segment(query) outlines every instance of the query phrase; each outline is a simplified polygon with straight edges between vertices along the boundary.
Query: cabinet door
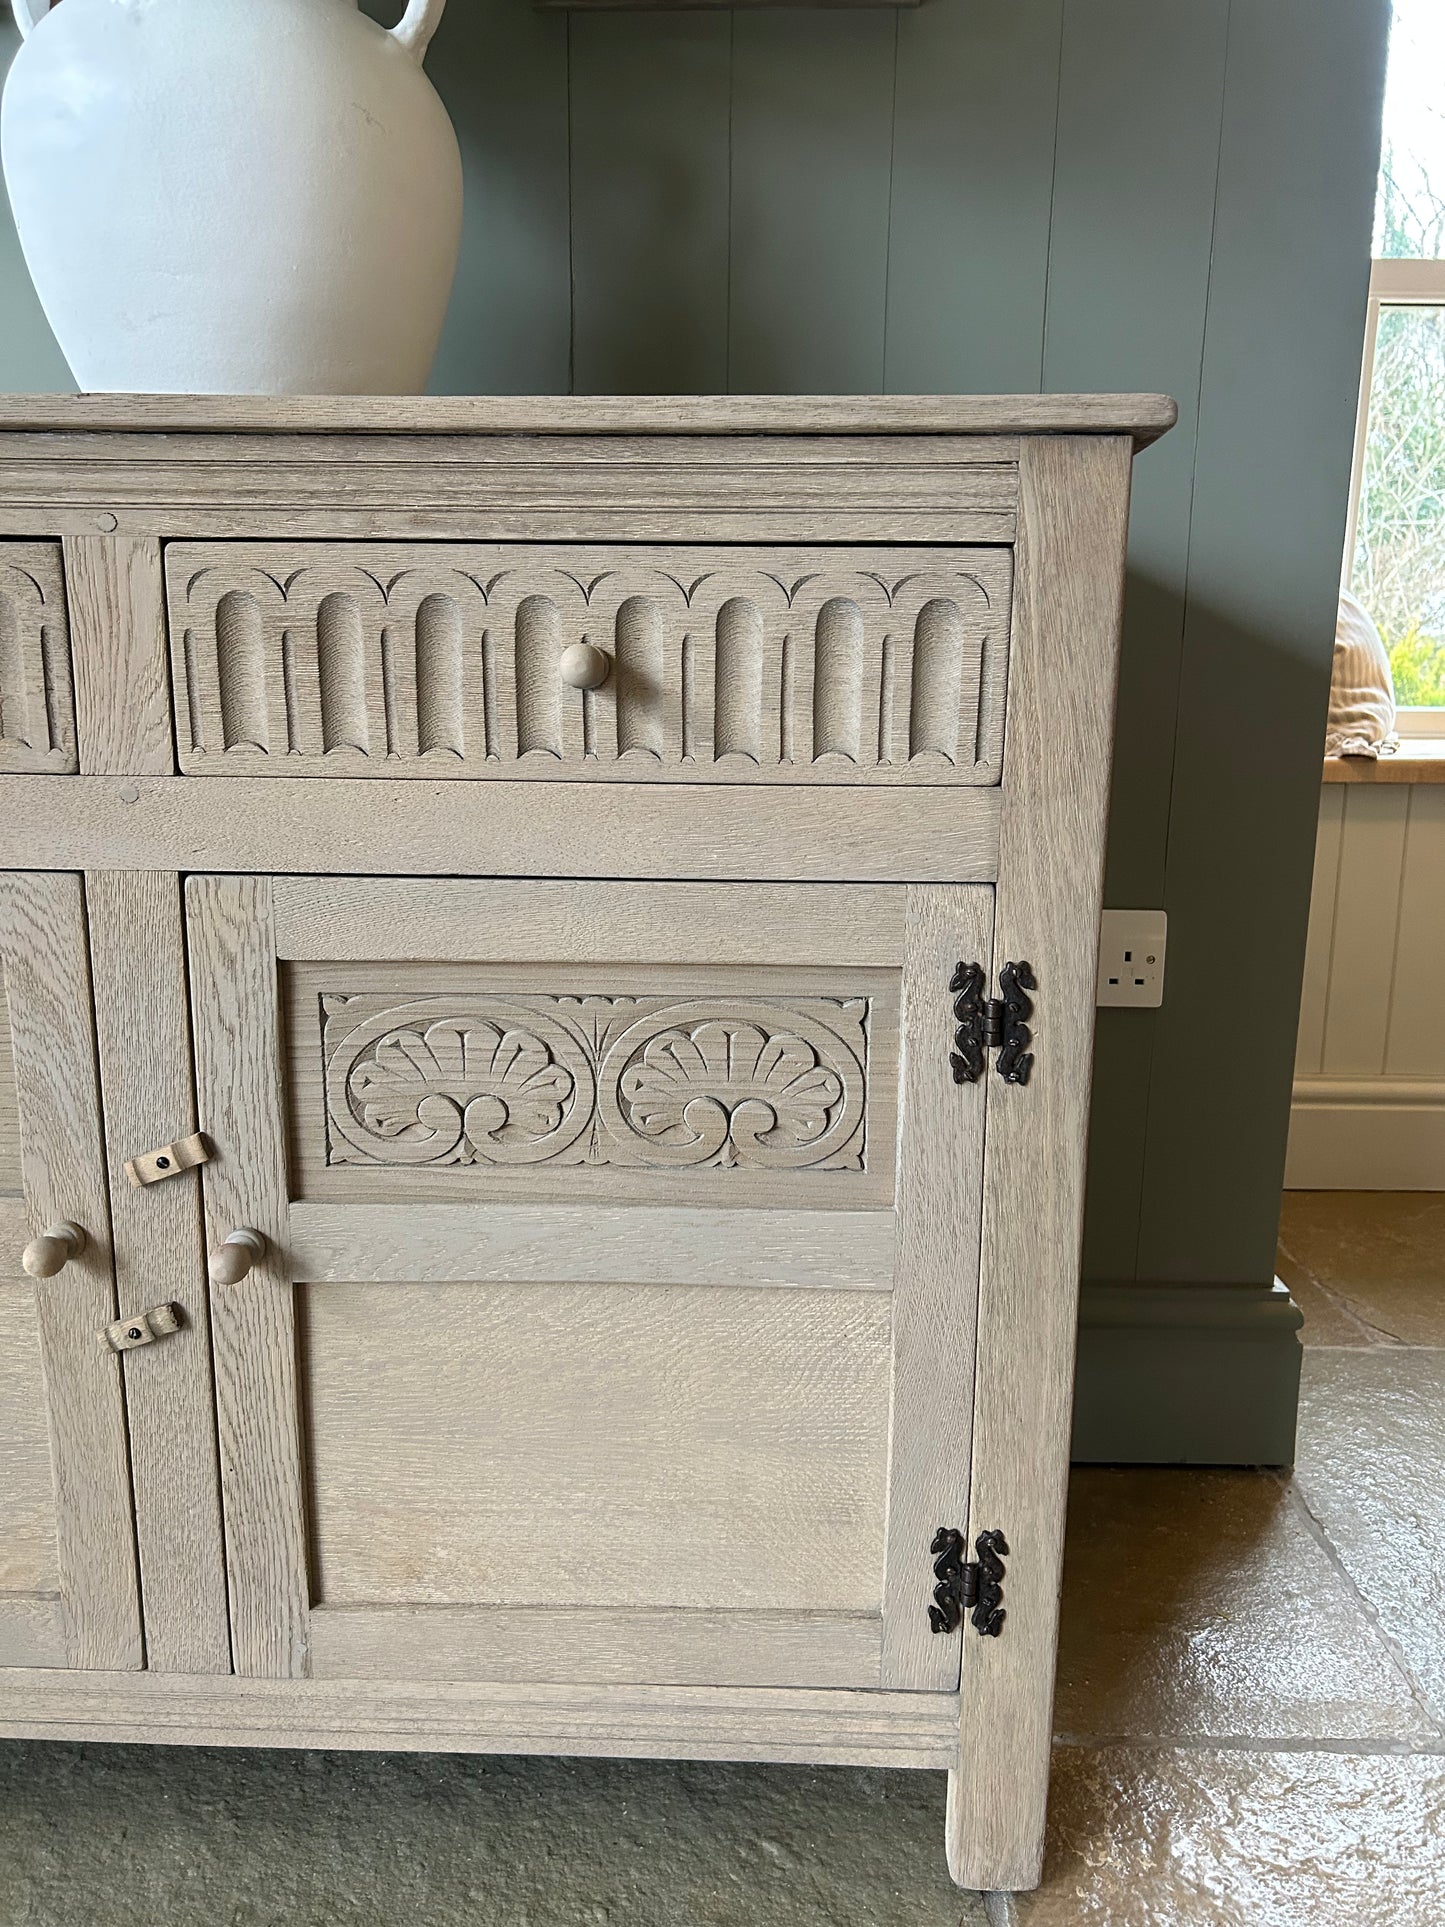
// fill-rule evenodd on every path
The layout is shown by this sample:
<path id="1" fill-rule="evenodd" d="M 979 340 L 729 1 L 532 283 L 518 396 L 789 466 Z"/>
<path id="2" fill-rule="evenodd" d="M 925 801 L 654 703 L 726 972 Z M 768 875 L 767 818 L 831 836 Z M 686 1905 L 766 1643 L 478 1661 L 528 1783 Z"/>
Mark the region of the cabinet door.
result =
<path id="1" fill-rule="evenodd" d="M 958 1683 L 959 1635 L 929 1628 L 934 1531 L 965 1524 L 984 1086 L 953 1082 L 951 976 L 961 958 L 990 965 L 989 889 L 216 877 L 191 878 L 187 906 L 201 1122 L 217 1154 L 202 1171 L 212 1252 L 239 1229 L 265 1240 L 225 1251 L 211 1305 L 236 1667 L 247 1674 L 947 1689 Z"/>
<path id="2" fill-rule="evenodd" d="M 72 874 L 0 874 L 0 953 L 5 991 L 0 1020 L 0 1665 L 132 1670 L 143 1663 L 120 1361 L 103 1340 L 115 1312 L 81 880 Z M 84 1242 L 67 1256 L 67 1240 L 45 1234 L 67 1224 L 80 1227 Z M 31 1241 L 30 1262 L 45 1275 L 29 1277 L 21 1259 Z"/>

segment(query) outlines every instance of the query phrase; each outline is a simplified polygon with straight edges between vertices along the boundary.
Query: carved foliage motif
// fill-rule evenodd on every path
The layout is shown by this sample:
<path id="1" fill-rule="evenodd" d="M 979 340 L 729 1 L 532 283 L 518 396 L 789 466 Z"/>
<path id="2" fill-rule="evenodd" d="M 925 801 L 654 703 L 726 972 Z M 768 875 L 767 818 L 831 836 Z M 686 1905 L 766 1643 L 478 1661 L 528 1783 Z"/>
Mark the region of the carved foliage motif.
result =
<path id="1" fill-rule="evenodd" d="M 646 1168 L 687 1167 L 862 1170 L 865 1165 L 869 1000 L 798 998 L 547 997 L 473 993 L 396 1000 L 368 992 L 320 998 L 329 1163 L 393 1166 L 534 1165 L 551 1161 Z"/>

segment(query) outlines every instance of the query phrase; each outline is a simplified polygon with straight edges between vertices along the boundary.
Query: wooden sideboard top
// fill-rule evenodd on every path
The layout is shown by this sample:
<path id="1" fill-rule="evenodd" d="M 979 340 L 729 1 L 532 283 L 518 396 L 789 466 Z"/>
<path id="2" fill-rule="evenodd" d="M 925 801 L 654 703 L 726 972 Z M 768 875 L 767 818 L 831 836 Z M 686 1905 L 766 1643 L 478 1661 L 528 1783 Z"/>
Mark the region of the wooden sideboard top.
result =
<path id="1" fill-rule="evenodd" d="M 1172 428 L 1179 412 L 1173 399 L 1163 394 L 1019 395 L 508 397 L 264 397 L 81 394 L 0 396 L 0 432 L 111 431 L 163 432 L 484 434 L 945 434 L 950 435 L 1127 434 L 1142 448 Z"/>

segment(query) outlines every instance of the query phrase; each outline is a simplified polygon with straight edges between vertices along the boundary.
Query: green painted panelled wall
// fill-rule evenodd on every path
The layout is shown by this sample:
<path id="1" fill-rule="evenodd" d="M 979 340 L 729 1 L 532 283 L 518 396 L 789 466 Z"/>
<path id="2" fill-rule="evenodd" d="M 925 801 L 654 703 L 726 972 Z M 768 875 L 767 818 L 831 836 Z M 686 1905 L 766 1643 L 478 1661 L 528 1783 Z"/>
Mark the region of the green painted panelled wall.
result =
<path id="1" fill-rule="evenodd" d="M 1269 1280 L 1286 1133 L 1323 726 L 1367 277 L 1388 0 L 927 0 L 917 11 L 765 11 L 562 16 L 513 0 L 452 0 L 429 63 L 456 121 L 468 168 L 462 268 L 433 383 L 443 391 L 854 391 L 1166 389 L 1180 401 L 1180 427 L 1138 462 L 1108 901 L 1170 911 L 1168 999 L 1160 1012 L 1101 1016 L 1085 1270 L 1094 1280 L 1259 1285 Z M 23 390 L 69 386 L 6 229 L 0 230 L 0 386 Z"/>

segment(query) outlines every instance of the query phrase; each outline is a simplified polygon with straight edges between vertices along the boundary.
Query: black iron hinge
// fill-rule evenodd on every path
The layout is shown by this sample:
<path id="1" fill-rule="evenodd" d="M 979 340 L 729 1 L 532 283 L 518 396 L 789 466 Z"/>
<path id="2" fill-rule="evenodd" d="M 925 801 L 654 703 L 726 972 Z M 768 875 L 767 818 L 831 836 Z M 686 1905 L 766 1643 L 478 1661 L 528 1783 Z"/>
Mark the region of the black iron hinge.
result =
<path id="1" fill-rule="evenodd" d="M 957 1629 L 966 1610 L 977 1633 L 993 1638 L 1000 1634 L 1007 1614 L 1001 1599 L 1009 1546 L 1001 1530 L 980 1532 L 975 1542 L 975 1561 L 963 1561 L 964 1540 L 958 1529 L 939 1527 L 930 1545 L 935 1583 L 928 1613 L 931 1630 L 936 1634 L 949 1634 Z"/>
<path id="2" fill-rule="evenodd" d="M 1029 1023 L 1035 1007 L 1027 993 L 1039 987 L 1028 962 L 1005 962 L 999 973 L 1000 998 L 984 999 L 985 975 L 979 963 L 958 963 L 948 988 L 954 998 L 955 1036 L 949 1059 L 955 1083 L 976 1082 L 984 1071 L 987 1050 L 997 1050 L 996 1071 L 1007 1084 L 1027 1085 L 1034 1061 Z"/>

